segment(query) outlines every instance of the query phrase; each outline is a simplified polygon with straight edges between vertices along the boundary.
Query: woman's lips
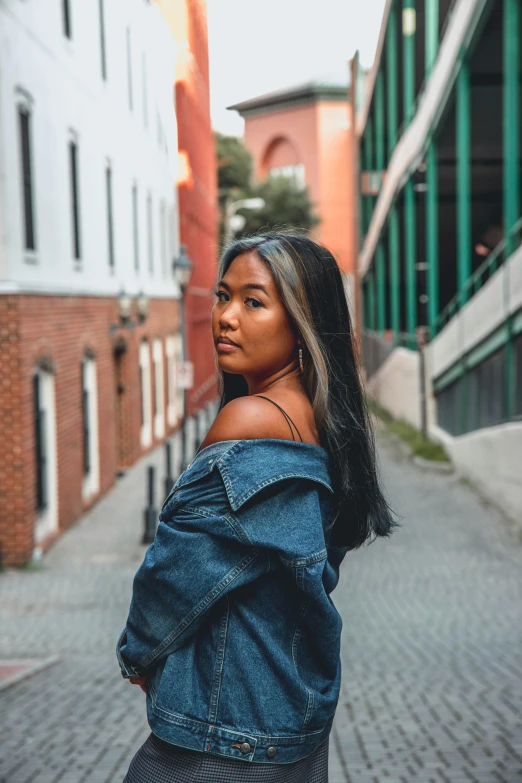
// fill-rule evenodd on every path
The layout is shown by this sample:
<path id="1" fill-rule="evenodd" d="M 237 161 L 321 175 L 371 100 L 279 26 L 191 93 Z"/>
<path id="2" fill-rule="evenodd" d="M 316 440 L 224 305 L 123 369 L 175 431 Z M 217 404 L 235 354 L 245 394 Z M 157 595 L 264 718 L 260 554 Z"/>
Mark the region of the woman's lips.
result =
<path id="1" fill-rule="evenodd" d="M 218 351 L 230 352 L 240 347 L 238 345 L 222 342 L 218 342 L 216 345 Z"/>

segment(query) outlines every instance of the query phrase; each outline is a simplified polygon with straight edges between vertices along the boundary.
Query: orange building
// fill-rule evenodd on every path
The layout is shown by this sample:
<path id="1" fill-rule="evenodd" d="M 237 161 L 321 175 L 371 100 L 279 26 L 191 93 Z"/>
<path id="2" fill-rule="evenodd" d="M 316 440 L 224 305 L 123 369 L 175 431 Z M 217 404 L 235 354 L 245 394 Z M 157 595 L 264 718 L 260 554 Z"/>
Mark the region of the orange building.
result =
<path id="1" fill-rule="evenodd" d="M 322 221 L 313 232 L 317 239 L 325 244 L 334 254 L 342 271 L 351 277 L 354 266 L 353 230 L 355 219 L 352 168 L 353 163 L 352 146 L 351 110 L 347 85 L 311 82 L 303 85 L 263 95 L 229 107 L 238 111 L 245 120 L 245 143 L 253 157 L 255 178 L 259 181 L 271 176 L 294 176 L 297 181 L 308 186 L 309 194 Z"/>
<path id="2" fill-rule="evenodd" d="M 194 415 L 217 396 L 217 383 L 214 362 L 214 350 L 210 325 L 218 251 L 218 237 L 217 186 L 215 148 L 210 116 L 208 44 L 206 2 L 202 0 L 156 0 L 177 42 L 175 94 L 178 133 L 179 166 L 178 185 L 180 224 L 180 241 L 185 245 L 194 268 L 186 296 L 186 323 L 189 358 L 194 364 L 194 386 L 188 393 L 188 415 Z"/>

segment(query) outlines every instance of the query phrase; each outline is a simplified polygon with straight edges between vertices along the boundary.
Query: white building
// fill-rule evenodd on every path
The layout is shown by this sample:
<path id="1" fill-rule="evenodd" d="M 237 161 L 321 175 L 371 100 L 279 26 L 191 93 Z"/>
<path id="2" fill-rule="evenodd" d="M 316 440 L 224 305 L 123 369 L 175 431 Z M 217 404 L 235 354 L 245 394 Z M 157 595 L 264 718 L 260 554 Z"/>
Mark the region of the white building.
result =
<path id="1" fill-rule="evenodd" d="M 10 337 L 0 343 L 0 363 L 4 380 L 0 394 L 3 448 L 0 487 L 4 498 L 0 512 L 0 543 L 8 563 L 27 559 L 35 545 L 44 546 L 112 484 L 116 473 L 178 426 L 183 400 L 173 381 L 181 352 L 178 300 L 181 295 L 171 268 L 179 249 L 176 171 L 178 150 L 174 95 L 175 44 L 157 4 L 139 0 L 4 0 L 0 5 L 0 333 Z"/>
<path id="2" fill-rule="evenodd" d="M 178 250 L 177 209 L 175 184 L 177 140 L 173 93 L 174 71 L 174 41 L 156 4 L 138 0 L 8 0 L 0 7 L 0 173 L 0 217 L 2 224 L 0 251 L 0 292 L 55 293 L 102 295 L 117 295 L 122 288 L 132 295 L 142 291 L 152 297 L 179 296 L 169 262 Z"/>

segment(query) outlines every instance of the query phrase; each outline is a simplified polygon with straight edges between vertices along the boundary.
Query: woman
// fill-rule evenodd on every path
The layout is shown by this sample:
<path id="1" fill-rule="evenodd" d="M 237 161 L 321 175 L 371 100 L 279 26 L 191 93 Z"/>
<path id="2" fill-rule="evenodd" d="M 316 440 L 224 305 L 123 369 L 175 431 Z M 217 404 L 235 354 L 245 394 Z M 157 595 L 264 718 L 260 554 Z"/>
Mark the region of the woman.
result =
<path id="1" fill-rule="evenodd" d="M 212 322 L 221 393 L 221 409 L 195 457 L 177 481 L 163 507 L 155 539 L 136 575 L 128 620 L 118 642 L 117 653 L 123 676 L 146 691 L 151 735 L 132 760 L 125 782 L 202 783 L 269 781 L 277 783 L 326 783 L 328 776 L 328 739 L 339 695 L 341 619 L 329 597 L 338 580 L 339 566 L 347 551 L 358 547 L 371 537 L 389 535 L 395 524 L 378 483 L 371 430 L 361 390 L 342 278 L 332 254 L 303 235 L 271 233 L 235 242 L 221 257 Z"/>

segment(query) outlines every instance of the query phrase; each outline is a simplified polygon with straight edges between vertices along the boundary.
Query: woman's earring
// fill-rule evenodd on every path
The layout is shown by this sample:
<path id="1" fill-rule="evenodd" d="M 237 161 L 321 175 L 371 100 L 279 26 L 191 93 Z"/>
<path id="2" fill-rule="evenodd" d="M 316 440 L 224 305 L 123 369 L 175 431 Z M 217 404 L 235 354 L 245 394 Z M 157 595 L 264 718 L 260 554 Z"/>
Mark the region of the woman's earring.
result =
<path id="1" fill-rule="evenodd" d="M 301 372 L 305 371 L 304 370 L 303 362 L 302 357 L 303 355 L 302 348 L 299 348 L 299 360 Z"/>

